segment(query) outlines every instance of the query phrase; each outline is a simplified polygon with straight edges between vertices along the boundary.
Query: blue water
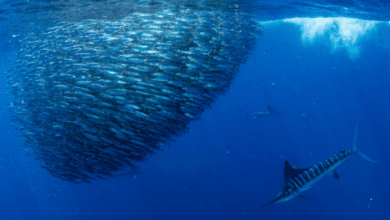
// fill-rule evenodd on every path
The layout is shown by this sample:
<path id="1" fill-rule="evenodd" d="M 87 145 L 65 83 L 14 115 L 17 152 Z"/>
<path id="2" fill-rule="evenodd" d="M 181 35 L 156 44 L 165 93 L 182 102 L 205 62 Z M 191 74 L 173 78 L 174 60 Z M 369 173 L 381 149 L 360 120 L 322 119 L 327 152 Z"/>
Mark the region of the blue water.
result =
<path id="1" fill-rule="evenodd" d="M 261 36 L 257 48 L 241 69 L 228 93 L 218 99 L 211 109 L 207 110 L 198 121 L 192 123 L 188 132 L 151 157 L 147 163 L 141 164 L 141 173 L 104 180 L 97 180 L 90 184 L 76 184 L 63 181 L 51 176 L 31 157 L 27 156 L 20 142 L 17 131 L 10 126 L 10 114 L 7 107 L 12 97 L 5 94 L 5 74 L 0 75 L 1 108 L 0 139 L 0 219 L 210 219 L 389 219 L 390 215 L 388 198 L 389 166 L 390 126 L 390 86 L 390 45 L 389 41 L 390 27 L 388 22 L 369 23 L 361 21 L 336 19 L 327 27 L 326 21 L 305 19 L 264 22 L 264 36 Z M 364 153 L 380 163 L 374 164 L 354 155 L 338 168 L 339 180 L 327 176 L 302 194 L 315 200 L 313 204 L 297 197 L 285 203 L 273 204 L 254 214 L 252 212 L 274 198 L 284 185 L 283 172 L 284 161 L 288 160 L 293 167 L 300 168 L 308 167 L 352 146 L 354 127 L 359 122 L 359 145 Z M 265 110 L 268 103 L 283 114 L 280 118 L 254 119 L 246 116 L 251 113 Z M 11 50 L 2 50 L 0 57 L 0 72 L 4 72 L 14 64 L 9 60 Z"/>

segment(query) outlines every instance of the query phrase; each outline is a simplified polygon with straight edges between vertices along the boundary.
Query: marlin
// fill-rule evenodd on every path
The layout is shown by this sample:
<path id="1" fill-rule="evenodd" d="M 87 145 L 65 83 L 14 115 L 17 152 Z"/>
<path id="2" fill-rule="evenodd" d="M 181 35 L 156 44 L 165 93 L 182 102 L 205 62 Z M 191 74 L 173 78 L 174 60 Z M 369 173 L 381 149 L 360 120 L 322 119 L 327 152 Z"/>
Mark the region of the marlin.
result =
<path id="1" fill-rule="evenodd" d="M 269 105 L 267 105 L 267 111 L 263 112 L 257 112 L 250 114 L 251 117 L 256 118 L 264 118 L 280 116 L 282 114 L 280 113 Z"/>
<path id="2" fill-rule="evenodd" d="M 353 148 L 349 150 L 345 151 L 341 151 L 337 154 L 332 156 L 325 160 L 309 168 L 303 169 L 296 169 L 292 168 L 288 161 L 285 161 L 284 170 L 285 185 L 275 199 L 271 201 L 265 205 L 254 211 L 254 213 L 267 206 L 273 203 L 284 202 L 289 200 L 297 196 L 299 196 L 304 199 L 310 201 L 309 199 L 299 194 L 308 189 L 315 183 L 327 174 L 336 178 L 339 179 L 339 176 L 336 171 L 336 168 L 346 161 L 349 156 L 353 154 L 357 154 L 369 161 L 375 163 L 379 163 L 373 160 L 361 152 L 357 142 L 358 138 L 358 123 L 355 129 L 355 131 L 353 142 Z"/>

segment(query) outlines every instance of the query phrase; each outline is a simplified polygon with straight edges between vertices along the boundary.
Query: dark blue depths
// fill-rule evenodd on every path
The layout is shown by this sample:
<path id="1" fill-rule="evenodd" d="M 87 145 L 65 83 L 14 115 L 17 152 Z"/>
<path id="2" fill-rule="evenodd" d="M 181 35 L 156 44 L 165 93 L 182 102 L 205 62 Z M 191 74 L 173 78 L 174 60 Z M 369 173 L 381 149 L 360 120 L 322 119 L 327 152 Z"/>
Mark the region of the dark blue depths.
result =
<path id="1" fill-rule="evenodd" d="M 105 180 L 95 180 L 92 185 L 69 183 L 50 176 L 33 158 L 27 156 L 19 143 L 17 132 L 9 127 L 9 113 L 6 107 L 11 98 L 3 95 L 1 100 L 0 165 L 0 211 L 2 219 L 348 219 L 388 219 L 388 181 L 389 129 L 390 91 L 388 86 L 390 81 L 388 58 L 390 54 L 385 42 L 388 30 L 385 26 L 378 26 L 378 30 L 360 39 L 361 54 L 353 60 L 349 58 L 347 52 L 342 50 L 330 53 L 331 43 L 325 38 L 318 38 L 315 44 L 302 44 L 300 30 L 297 26 L 280 22 L 265 26 L 265 36 L 261 37 L 257 49 L 238 74 L 234 84 L 226 95 L 219 98 L 212 108 L 206 111 L 200 120 L 192 123 L 188 132 L 150 158 L 148 163 L 141 164 L 141 173 Z M 355 155 L 338 169 L 340 181 L 326 176 L 303 195 L 317 200 L 313 204 L 299 198 L 283 203 L 274 204 L 255 214 L 251 212 L 274 198 L 283 185 L 283 161 L 288 160 L 293 167 L 302 168 L 311 166 L 342 150 L 351 149 L 354 127 L 360 121 L 359 144 L 363 152 L 381 163 L 373 165 Z M 251 113 L 265 110 L 267 103 L 281 112 L 284 116 L 267 119 L 254 119 L 246 116 Z M 0 69 L 5 72 L 12 64 L 5 58 L 8 54 L 2 53 Z M 5 92 L 4 84 L 5 76 L 1 75 L 1 93 Z"/>

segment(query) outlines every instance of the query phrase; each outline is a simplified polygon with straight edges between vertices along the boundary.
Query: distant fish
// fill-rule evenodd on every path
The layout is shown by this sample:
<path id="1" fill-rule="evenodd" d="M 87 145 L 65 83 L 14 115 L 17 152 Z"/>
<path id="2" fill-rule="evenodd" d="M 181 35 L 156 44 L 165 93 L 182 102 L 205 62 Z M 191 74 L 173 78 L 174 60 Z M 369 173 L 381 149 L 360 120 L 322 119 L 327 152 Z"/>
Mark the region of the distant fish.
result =
<path id="1" fill-rule="evenodd" d="M 359 147 L 357 143 L 358 133 L 358 123 L 355 128 L 355 132 L 353 144 L 353 148 L 347 151 L 341 151 L 337 154 L 309 168 L 303 169 L 296 169 L 292 168 L 288 161 L 285 161 L 284 172 L 285 181 L 285 185 L 275 199 L 266 204 L 255 211 L 256 212 L 265 207 L 273 203 L 284 202 L 289 200 L 297 196 L 299 196 L 307 200 L 309 199 L 299 194 L 308 189 L 316 182 L 327 174 L 339 179 L 339 175 L 337 174 L 335 169 L 341 164 L 346 161 L 351 154 L 355 153 L 367 160 L 374 163 L 379 163 L 371 159 L 361 152 Z"/>
<path id="2" fill-rule="evenodd" d="M 141 170 L 140 168 L 136 167 L 132 168 L 130 168 L 123 170 L 117 172 L 112 174 L 112 177 L 116 178 L 125 177 L 133 176 L 133 179 L 137 178 L 138 175 L 145 173 L 145 170 Z"/>
<path id="3" fill-rule="evenodd" d="M 111 177 L 116 178 L 126 177 L 130 177 L 132 176 L 134 180 L 135 179 L 139 176 L 146 173 L 154 173 L 158 172 L 157 170 L 153 169 L 141 169 L 138 167 L 132 167 L 121 170 L 117 172 L 113 173 Z"/>
<path id="4" fill-rule="evenodd" d="M 282 114 L 273 108 L 268 105 L 267 106 L 267 111 L 263 112 L 256 112 L 249 115 L 253 118 L 265 118 L 272 117 L 281 116 Z"/>

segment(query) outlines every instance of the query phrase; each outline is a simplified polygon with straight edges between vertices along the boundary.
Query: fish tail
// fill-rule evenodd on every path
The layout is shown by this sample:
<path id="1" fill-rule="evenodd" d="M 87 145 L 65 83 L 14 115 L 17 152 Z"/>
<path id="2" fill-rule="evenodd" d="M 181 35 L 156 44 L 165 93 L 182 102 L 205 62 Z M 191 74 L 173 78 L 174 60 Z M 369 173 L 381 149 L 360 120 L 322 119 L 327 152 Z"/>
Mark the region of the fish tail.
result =
<path id="1" fill-rule="evenodd" d="M 353 142 L 353 152 L 359 155 L 366 160 L 373 163 L 378 163 L 378 162 L 368 157 L 368 156 L 361 152 L 361 150 L 359 146 L 358 145 L 358 127 L 359 123 L 357 123 L 355 128 L 355 132 Z"/>

